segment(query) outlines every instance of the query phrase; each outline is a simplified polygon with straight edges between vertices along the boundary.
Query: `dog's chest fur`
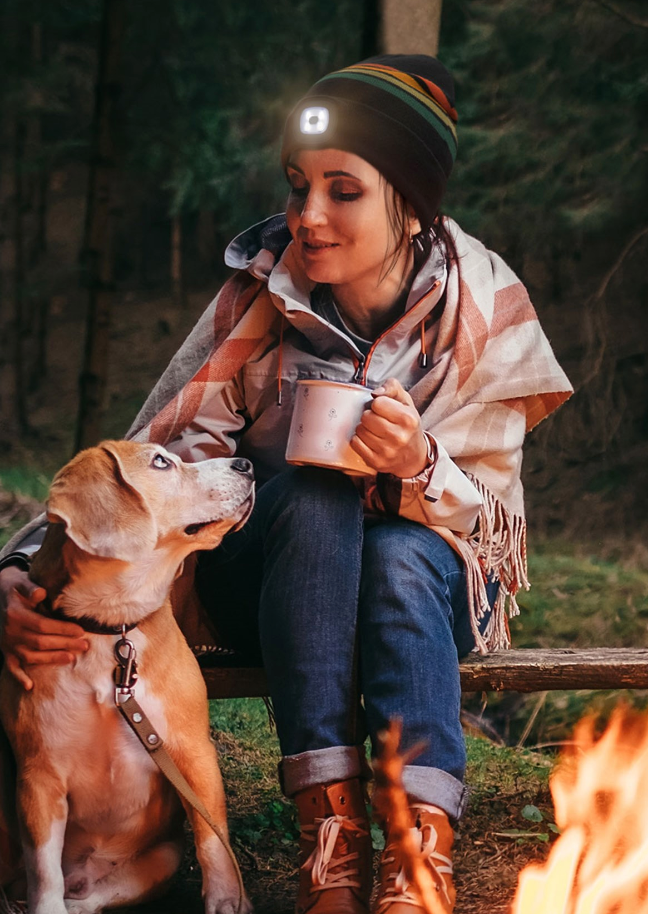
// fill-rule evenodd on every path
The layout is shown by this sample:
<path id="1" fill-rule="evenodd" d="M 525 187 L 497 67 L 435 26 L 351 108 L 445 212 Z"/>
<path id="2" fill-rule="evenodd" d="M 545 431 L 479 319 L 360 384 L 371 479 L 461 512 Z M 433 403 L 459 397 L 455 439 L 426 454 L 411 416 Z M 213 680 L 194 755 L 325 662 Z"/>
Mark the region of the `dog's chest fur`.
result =
<path id="1" fill-rule="evenodd" d="M 67 785 L 70 819 L 84 829 L 108 833 L 118 825 L 121 832 L 131 820 L 134 827 L 140 813 L 159 789 L 161 776 L 157 767 L 115 706 L 113 676 L 115 665 L 114 648 L 117 638 L 103 635 L 89 635 L 90 649 L 73 664 L 57 669 L 57 684 L 51 695 L 34 705 L 43 751 L 50 758 Z M 166 738 L 167 724 L 162 703 L 151 691 L 146 676 L 146 636 L 136 630 L 128 635 L 135 645 L 138 657 L 139 678 L 135 688 L 136 697 L 162 739 Z"/>

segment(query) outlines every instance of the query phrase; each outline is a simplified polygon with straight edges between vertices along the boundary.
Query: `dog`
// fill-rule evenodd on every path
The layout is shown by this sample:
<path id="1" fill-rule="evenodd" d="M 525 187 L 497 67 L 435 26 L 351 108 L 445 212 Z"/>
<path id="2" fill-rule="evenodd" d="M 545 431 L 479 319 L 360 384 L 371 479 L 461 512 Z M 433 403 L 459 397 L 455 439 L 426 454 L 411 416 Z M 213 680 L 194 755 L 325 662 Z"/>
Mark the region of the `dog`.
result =
<path id="1" fill-rule="evenodd" d="M 90 648 L 71 665 L 29 667 L 34 689 L 26 692 L 4 669 L 0 676 L 0 719 L 15 759 L 15 784 L 0 762 L 0 852 L 0 885 L 6 890 L 26 879 L 28 914 L 94 914 L 104 909 L 145 901 L 160 894 L 182 861 L 184 805 L 193 829 L 202 875 L 206 914 L 233 914 L 251 911 L 230 851 L 190 805 L 183 803 L 119 712 L 113 678 L 118 638 L 125 637 L 136 649 L 139 677 L 134 688 L 136 698 L 171 757 L 228 841 L 224 793 L 214 745 L 210 739 L 206 690 L 198 665 L 174 619 L 168 591 L 189 553 L 215 548 L 230 529 L 239 529 L 248 518 L 254 502 L 253 466 L 243 458 L 215 459 L 189 465 L 156 444 L 109 441 L 80 453 L 54 477 L 48 500 L 48 531 L 29 573 L 33 581 L 47 589 L 49 612 L 82 624 Z M 11 844 L 17 821 L 21 847 Z"/>

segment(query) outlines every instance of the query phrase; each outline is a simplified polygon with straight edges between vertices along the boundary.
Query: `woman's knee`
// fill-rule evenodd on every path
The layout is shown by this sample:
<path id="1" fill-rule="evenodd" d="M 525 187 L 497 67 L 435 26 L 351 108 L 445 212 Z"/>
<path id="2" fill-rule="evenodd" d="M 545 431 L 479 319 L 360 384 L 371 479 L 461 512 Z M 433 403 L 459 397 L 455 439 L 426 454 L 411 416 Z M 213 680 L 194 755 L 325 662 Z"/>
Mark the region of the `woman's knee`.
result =
<path id="1" fill-rule="evenodd" d="M 261 508 L 265 508 L 271 524 L 280 518 L 299 523 L 317 523 L 321 520 L 337 524 L 346 524 L 354 520 L 358 525 L 362 518 L 362 504 L 358 493 L 350 478 L 338 471 L 330 470 L 315 467 L 294 467 L 274 477 L 260 489 L 258 499 Z"/>
<path id="2" fill-rule="evenodd" d="M 415 576 L 432 573 L 442 578 L 458 573 L 463 573 L 463 564 L 457 554 L 439 534 L 413 521 L 398 518 L 368 524 L 365 532 L 363 550 L 363 569 L 372 570 L 387 577 L 400 577 L 407 574 Z"/>

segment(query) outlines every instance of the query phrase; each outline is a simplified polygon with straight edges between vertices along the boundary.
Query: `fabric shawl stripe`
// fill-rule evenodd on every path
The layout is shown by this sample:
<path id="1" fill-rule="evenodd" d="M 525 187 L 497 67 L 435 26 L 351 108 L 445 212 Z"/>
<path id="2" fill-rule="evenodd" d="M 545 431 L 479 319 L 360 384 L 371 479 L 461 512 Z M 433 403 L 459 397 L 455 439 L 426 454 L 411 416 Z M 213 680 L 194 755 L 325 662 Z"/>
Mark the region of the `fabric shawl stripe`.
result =
<path id="1" fill-rule="evenodd" d="M 272 324 L 278 323 L 278 315 L 268 298 L 265 285 L 246 274 L 236 274 L 225 285 L 197 326 L 194 343 L 197 350 L 203 351 L 210 341 L 216 341 L 208 350 L 207 361 L 203 362 L 185 384 L 160 408 L 159 403 L 173 378 L 172 363 L 163 375 L 151 396 L 160 388 L 161 396 L 155 398 L 160 411 L 151 413 L 147 401 L 126 437 L 142 441 L 153 441 L 165 445 L 191 423 L 203 402 L 216 394 L 254 355 L 259 348 L 266 345 Z M 176 358 L 183 354 L 183 347 Z"/>

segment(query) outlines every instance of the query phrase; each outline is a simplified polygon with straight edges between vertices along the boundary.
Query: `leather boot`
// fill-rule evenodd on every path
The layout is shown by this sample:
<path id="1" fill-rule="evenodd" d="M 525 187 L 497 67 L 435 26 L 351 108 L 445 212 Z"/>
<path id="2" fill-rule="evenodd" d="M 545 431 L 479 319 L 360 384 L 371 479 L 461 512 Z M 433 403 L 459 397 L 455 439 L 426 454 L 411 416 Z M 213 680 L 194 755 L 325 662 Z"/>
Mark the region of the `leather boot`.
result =
<path id="1" fill-rule="evenodd" d="M 450 914 L 454 909 L 456 893 L 452 876 L 452 850 L 454 835 L 446 813 L 437 807 L 421 803 L 413 803 L 410 808 L 413 830 L 417 846 L 434 882 L 437 900 L 445 914 Z M 422 914 L 425 910 L 415 887 L 406 880 L 402 864 L 402 849 L 391 840 L 387 825 L 386 836 L 386 845 L 381 858 L 379 890 L 374 908 L 374 914 Z"/>
<path id="2" fill-rule="evenodd" d="M 360 779 L 356 778 L 327 785 L 318 785 L 300 792 L 295 797 L 300 823 L 300 878 L 296 914 L 368 914 L 372 877 L 372 846 L 363 788 Z"/>

